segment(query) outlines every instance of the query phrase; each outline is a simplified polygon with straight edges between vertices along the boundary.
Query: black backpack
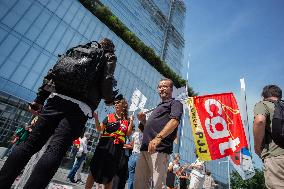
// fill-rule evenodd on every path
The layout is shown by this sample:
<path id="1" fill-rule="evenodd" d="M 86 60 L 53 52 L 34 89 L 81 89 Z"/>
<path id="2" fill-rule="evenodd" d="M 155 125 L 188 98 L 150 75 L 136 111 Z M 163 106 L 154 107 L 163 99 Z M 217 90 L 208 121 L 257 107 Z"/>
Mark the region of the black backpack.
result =
<path id="1" fill-rule="evenodd" d="M 98 42 L 93 41 L 84 45 L 80 45 L 72 48 L 67 51 L 64 55 L 60 55 L 58 60 L 52 69 L 48 73 L 51 79 L 48 83 L 50 88 L 51 88 L 50 92 L 56 92 L 69 95 L 76 98 L 81 99 L 87 99 L 88 91 L 92 85 L 97 84 L 101 74 L 102 74 L 106 58 L 104 55 L 104 50 Z"/>
<path id="2" fill-rule="evenodd" d="M 269 101 L 274 103 L 275 107 L 274 113 L 272 121 L 272 129 L 271 135 L 272 139 L 275 143 L 276 144 L 281 147 L 284 148 L 284 101 L 280 100 L 274 101 L 269 100 Z"/>

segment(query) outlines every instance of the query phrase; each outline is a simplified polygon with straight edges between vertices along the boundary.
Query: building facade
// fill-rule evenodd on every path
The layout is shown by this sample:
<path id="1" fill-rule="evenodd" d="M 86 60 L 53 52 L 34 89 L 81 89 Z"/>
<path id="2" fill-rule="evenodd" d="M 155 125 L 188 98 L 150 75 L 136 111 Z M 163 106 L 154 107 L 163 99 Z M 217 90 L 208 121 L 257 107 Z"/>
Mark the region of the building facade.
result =
<path id="1" fill-rule="evenodd" d="M 142 109 L 151 109 L 159 103 L 159 97 L 156 90 L 156 85 L 163 76 L 97 18 L 92 14 L 77 0 L 0 0 L 0 141 L 1 145 L 8 143 L 15 129 L 30 121 L 31 114 L 27 110 L 27 103 L 33 100 L 45 74 L 55 64 L 58 54 L 62 54 L 68 49 L 76 45 L 86 43 L 92 40 L 99 40 L 104 37 L 110 38 L 115 43 L 118 60 L 115 75 L 118 82 L 117 87 L 128 101 L 129 105 L 133 105 L 133 95 L 136 91 L 137 108 L 134 108 L 137 112 Z M 181 75 L 184 41 L 183 32 L 186 9 L 184 3 L 180 0 L 131 0 L 131 2 L 122 0 L 101 0 L 101 3 L 108 7 L 133 33 L 156 52 L 177 74 Z M 184 162 L 192 162 L 196 158 L 192 156 L 194 146 L 187 114 L 185 114 L 185 121 L 180 128 L 180 135 L 178 145 L 176 146 Z M 212 171 L 216 179 L 220 182 L 226 183 L 227 177 L 223 177 L 223 170 L 227 168 L 215 162 L 210 162 L 207 167 Z M 88 131 L 92 133 L 94 147 L 98 141 L 99 135 L 93 127 L 93 120 L 89 120 L 86 126 Z M 97 109 L 101 122 L 108 113 L 112 112 L 113 108 L 106 108 L 102 102 Z"/>
<path id="2" fill-rule="evenodd" d="M 184 25 L 186 9 L 183 1 L 179 0 L 136 0 L 126 1 L 104 0 L 99 1 L 109 8 L 115 16 L 116 16 L 140 39 L 148 46 L 154 49 L 155 53 L 171 67 L 177 74 L 181 75 L 184 43 Z"/>

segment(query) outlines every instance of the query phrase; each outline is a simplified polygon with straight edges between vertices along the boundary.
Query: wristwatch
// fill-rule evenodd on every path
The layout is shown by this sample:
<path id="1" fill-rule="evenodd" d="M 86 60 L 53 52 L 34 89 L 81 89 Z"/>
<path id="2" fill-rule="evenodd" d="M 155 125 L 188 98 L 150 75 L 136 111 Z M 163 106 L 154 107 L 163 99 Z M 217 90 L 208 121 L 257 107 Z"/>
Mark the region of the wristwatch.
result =
<path id="1" fill-rule="evenodd" d="M 161 139 L 162 141 L 163 138 L 161 134 L 157 134 L 155 138 Z"/>

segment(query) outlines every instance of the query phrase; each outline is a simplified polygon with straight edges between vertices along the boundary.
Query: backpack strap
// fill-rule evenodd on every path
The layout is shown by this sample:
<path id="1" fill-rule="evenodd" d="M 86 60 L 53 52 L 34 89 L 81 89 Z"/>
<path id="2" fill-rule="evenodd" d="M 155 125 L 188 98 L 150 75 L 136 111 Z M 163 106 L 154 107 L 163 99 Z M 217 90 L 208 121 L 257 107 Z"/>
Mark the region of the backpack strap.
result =
<path id="1" fill-rule="evenodd" d="M 282 100 L 274 100 L 268 99 L 263 101 L 268 101 L 274 104 L 275 108 L 273 117 L 270 121 L 270 127 L 268 128 L 266 127 L 265 129 L 268 134 L 275 143 L 275 138 L 272 136 L 275 135 L 275 131 L 273 135 L 273 121 L 275 118 L 275 113 L 277 112 L 275 112 L 278 107 L 278 109 L 281 108 L 283 112 L 284 110 L 284 101 Z M 267 137 L 267 135 L 265 139 L 265 144 L 267 145 L 269 141 Z M 264 103 L 263 103 L 267 109 L 268 109 L 268 106 Z M 278 116 L 277 118 L 281 118 L 281 116 L 283 120 L 283 118 L 281 114 L 280 117 Z M 279 110 L 277 110 L 278 112 L 279 114 Z M 267 148 L 269 147 L 267 146 L 266 146 Z M 277 115 L 279 115 L 278 113 Z M 277 145 L 279 145 L 278 143 Z"/>
<path id="2" fill-rule="evenodd" d="M 269 108 L 265 101 L 267 101 L 273 103 L 274 103 L 274 101 L 269 99 L 265 100 L 263 100 L 262 103 L 264 106 L 267 112 L 268 110 L 269 114 L 269 118 L 265 118 L 270 120 L 270 124 L 268 127 L 266 124 L 265 129 L 265 133 L 267 133 L 267 135 L 264 135 L 264 148 L 268 149 L 269 147 L 268 145 L 270 140 L 272 137 L 271 131 L 272 127 L 271 128 L 272 123 L 272 120 L 270 118 L 270 113 Z"/>

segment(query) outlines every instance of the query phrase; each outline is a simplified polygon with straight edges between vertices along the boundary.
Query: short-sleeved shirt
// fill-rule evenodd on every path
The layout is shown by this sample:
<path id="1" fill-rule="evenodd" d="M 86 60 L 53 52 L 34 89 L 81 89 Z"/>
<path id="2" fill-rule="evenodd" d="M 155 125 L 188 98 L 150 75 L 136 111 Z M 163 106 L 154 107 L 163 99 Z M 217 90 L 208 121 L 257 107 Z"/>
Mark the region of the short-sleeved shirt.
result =
<path id="1" fill-rule="evenodd" d="M 199 177 L 203 178 L 205 174 L 205 168 L 204 164 L 205 162 L 201 160 L 200 161 L 198 157 L 196 160 L 196 161 L 191 164 L 191 165 L 196 166 L 201 166 L 201 169 L 197 169 L 195 168 L 190 172 L 193 174 L 194 174 Z"/>
<path id="2" fill-rule="evenodd" d="M 271 137 L 271 125 L 275 108 L 275 106 L 273 102 L 265 101 L 261 101 L 257 103 L 254 108 L 254 116 L 258 115 L 262 115 L 266 117 L 266 126 L 264 139 L 262 145 L 263 149 L 261 154 L 261 158 L 264 159 L 270 157 L 272 157 L 282 155 L 284 154 L 284 149 L 280 147 L 274 143 Z"/>
<path id="3" fill-rule="evenodd" d="M 171 172 L 175 173 L 180 169 L 180 165 L 179 164 L 175 164 L 172 162 L 170 162 L 169 165 L 169 167 L 172 166 L 174 167 L 172 169 L 174 170 Z"/>
<path id="4" fill-rule="evenodd" d="M 149 117 L 144 128 L 143 137 L 141 148 L 141 151 L 147 151 L 149 142 L 156 137 L 157 134 L 161 132 L 166 125 L 171 119 L 175 119 L 179 121 L 181 120 L 183 112 L 183 107 L 182 103 L 172 98 L 162 102 L 154 109 L 152 113 Z M 157 146 L 156 151 L 159 152 L 163 152 L 169 154 L 171 154 L 173 149 L 173 142 L 176 137 L 177 132 L 177 128 L 175 128 L 175 130 L 161 141 L 161 143 Z"/>
<path id="5" fill-rule="evenodd" d="M 214 188 L 215 183 L 214 180 L 210 174 L 210 176 L 206 175 L 205 178 L 203 186 L 204 189 L 210 189 Z"/>

